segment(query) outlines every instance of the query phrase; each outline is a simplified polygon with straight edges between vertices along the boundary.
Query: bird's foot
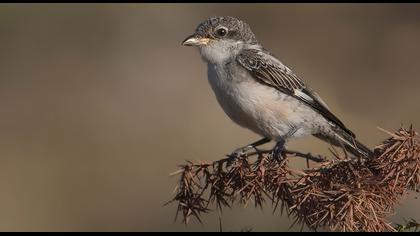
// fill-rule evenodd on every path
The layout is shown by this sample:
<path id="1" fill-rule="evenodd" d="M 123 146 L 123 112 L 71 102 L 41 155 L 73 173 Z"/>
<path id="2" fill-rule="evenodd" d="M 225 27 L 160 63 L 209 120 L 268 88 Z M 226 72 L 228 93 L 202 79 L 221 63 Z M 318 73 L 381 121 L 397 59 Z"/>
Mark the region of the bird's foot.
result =
<path id="1" fill-rule="evenodd" d="M 252 149 L 256 149 L 257 150 L 254 146 L 250 145 L 244 147 L 242 147 L 235 150 L 229 155 L 227 156 L 233 160 L 238 159 L 236 158 L 244 157 L 246 156 L 248 151 Z"/>
<path id="2" fill-rule="evenodd" d="M 272 155 L 273 159 L 278 160 L 276 161 L 281 161 L 283 159 L 283 155 L 285 150 L 285 142 L 283 141 L 278 141 L 272 151 Z"/>
<path id="3" fill-rule="evenodd" d="M 259 140 L 246 146 L 239 148 L 234 151 L 229 155 L 227 155 L 229 158 L 230 163 L 238 158 L 240 158 L 247 157 L 248 153 L 251 149 L 254 149 L 258 155 L 259 156 L 261 155 L 260 150 L 256 149 L 258 148 L 256 147 L 264 144 L 270 142 L 270 139 L 268 138 L 263 138 Z"/>

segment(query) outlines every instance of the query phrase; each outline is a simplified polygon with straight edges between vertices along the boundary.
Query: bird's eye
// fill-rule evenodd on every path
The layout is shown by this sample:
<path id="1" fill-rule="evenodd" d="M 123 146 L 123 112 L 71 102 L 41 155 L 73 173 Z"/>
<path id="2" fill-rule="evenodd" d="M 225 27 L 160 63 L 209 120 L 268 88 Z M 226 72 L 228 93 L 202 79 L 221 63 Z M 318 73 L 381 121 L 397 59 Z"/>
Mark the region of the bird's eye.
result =
<path id="1" fill-rule="evenodd" d="M 222 37 L 226 36 L 228 31 L 227 28 L 223 27 L 220 28 L 216 30 L 216 35 L 220 37 Z"/>

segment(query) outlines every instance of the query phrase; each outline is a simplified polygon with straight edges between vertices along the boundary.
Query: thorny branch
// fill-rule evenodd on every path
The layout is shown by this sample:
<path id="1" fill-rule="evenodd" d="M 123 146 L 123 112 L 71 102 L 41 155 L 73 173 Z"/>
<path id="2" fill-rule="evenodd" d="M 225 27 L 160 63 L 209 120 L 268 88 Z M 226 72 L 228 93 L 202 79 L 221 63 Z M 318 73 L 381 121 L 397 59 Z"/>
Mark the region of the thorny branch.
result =
<path id="1" fill-rule="evenodd" d="M 346 153 L 342 156 L 332 149 L 332 159 L 294 151 L 283 151 L 283 158 L 273 158 L 271 151 L 258 151 L 246 154 L 236 158 L 228 157 L 217 161 L 196 163 L 190 162 L 182 166 L 175 174 L 180 174 L 180 180 L 176 190 L 176 195 L 169 203 L 174 202 L 178 203 L 177 215 L 182 212 L 183 222 L 187 224 L 192 216 L 201 222 L 200 215 L 210 211 L 210 205 L 214 204 L 220 211 L 224 208 L 231 208 L 234 203 L 240 203 L 246 206 L 252 201 L 255 207 L 262 207 L 267 199 L 273 204 L 273 212 L 280 210 L 285 213 L 295 222 L 308 227 L 313 230 L 326 227 L 331 230 L 350 231 L 397 231 L 388 220 L 398 202 L 409 190 L 418 191 L 420 180 L 420 142 L 417 134 L 411 126 L 408 130 L 401 128 L 393 133 L 385 131 L 391 136 L 374 149 L 374 155 L 371 159 L 349 158 Z M 288 165 L 289 159 L 297 156 L 319 163 L 316 167 L 307 169 L 302 171 L 293 169 Z"/>

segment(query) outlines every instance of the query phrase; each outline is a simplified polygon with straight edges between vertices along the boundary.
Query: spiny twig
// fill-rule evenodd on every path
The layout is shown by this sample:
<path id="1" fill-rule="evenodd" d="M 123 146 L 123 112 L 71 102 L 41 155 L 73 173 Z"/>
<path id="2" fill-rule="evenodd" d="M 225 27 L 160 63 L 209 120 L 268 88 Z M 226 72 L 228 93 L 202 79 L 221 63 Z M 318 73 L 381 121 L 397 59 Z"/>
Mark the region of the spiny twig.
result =
<path id="1" fill-rule="evenodd" d="M 420 143 L 417 134 L 411 126 L 408 130 L 401 128 L 393 133 L 386 131 L 391 136 L 375 148 L 373 157 L 369 159 L 357 158 L 350 158 L 346 152 L 343 157 L 335 149 L 331 150 L 333 157 L 330 161 L 323 157 L 294 151 L 285 150 L 280 158 L 273 158 L 271 151 L 258 151 L 245 154 L 235 158 L 227 157 L 217 161 L 196 163 L 190 162 L 181 166 L 181 170 L 177 172 L 181 177 L 176 191 L 176 195 L 171 202 L 178 202 L 177 214 L 182 213 L 184 223 L 188 223 L 191 216 L 196 217 L 201 223 L 200 214 L 209 212 L 212 202 L 221 212 L 223 208 L 230 208 L 235 203 L 246 205 L 251 201 L 255 207 L 263 207 L 265 199 L 269 199 L 273 205 L 273 211 L 279 209 L 284 212 L 297 223 L 304 225 L 313 230 L 324 227 L 328 227 L 332 230 L 349 231 L 396 231 L 397 229 L 388 222 L 388 218 L 401 197 L 409 190 L 417 190 L 420 182 Z M 289 158 L 298 156 L 321 165 L 301 171 L 288 167 Z"/>

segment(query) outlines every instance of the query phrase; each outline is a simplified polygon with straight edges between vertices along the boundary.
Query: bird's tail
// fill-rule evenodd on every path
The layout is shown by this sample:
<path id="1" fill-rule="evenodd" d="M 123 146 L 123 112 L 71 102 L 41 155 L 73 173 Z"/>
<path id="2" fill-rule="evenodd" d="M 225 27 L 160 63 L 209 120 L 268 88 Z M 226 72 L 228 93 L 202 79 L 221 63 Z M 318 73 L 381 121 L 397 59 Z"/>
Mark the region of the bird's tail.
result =
<path id="1" fill-rule="evenodd" d="M 367 147 L 363 144 L 358 141 L 354 136 L 345 131 L 341 129 L 335 129 L 329 134 L 314 134 L 314 136 L 319 138 L 336 146 L 340 147 L 344 146 L 345 150 L 358 157 L 369 158 L 373 156 L 373 154 L 372 150 Z"/>

